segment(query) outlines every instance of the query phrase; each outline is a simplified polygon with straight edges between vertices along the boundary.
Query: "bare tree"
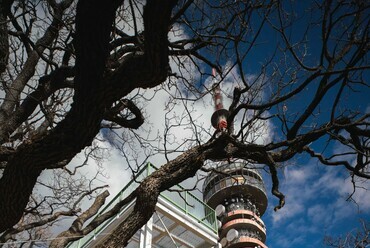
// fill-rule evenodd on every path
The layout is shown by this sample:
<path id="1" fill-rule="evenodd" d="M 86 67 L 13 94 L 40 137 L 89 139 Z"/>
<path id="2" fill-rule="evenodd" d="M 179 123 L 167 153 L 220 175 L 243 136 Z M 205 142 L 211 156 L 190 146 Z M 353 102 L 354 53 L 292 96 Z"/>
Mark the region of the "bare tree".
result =
<path id="1" fill-rule="evenodd" d="M 186 115 L 172 118 L 168 115 L 165 124 L 168 131 L 174 126 L 186 126 L 192 130 L 192 135 L 176 148 L 169 148 L 170 137 L 165 132 L 164 147 L 155 149 L 167 158 L 167 162 L 143 181 L 137 189 L 106 213 L 85 224 L 99 209 L 108 195 L 106 191 L 99 195 L 92 206 L 77 216 L 71 227 L 60 235 L 51 246 L 61 247 L 87 233 L 118 212 L 128 201 L 137 201 L 134 210 L 105 243 L 104 247 L 125 245 L 133 234 L 152 216 L 159 193 L 194 175 L 206 162 L 237 158 L 266 166 L 271 176 L 272 192 L 279 200 L 275 210 L 284 206 L 285 196 L 279 189 L 278 170 L 298 154 L 305 153 L 327 166 L 344 167 L 355 182 L 357 178 L 369 179 L 369 110 L 351 105 L 351 100 L 368 89 L 369 14 L 367 1 L 328 1 L 312 3 L 303 13 L 298 12 L 294 2 L 284 1 L 174 1 L 109 1 L 81 0 L 76 3 L 71 0 L 49 1 L 3 1 L 0 10 L 0 54 L 4 54 L 0 63 L 3 96 L 0 108 L 0 156 L 3 173 L 0 182 L 0 232 L 8 233 L 22 219 L 39 176 L 43 171 L 63 169 L 82 149 L 91 145 L 101 128 L 109 128 L 112 133 L 130 131 L 131 136 L 148 145 L 144 137 L 138 137 L 133 130 L 145 126 L 144 110 L 137 106 L 143 102 L 151 102 L 139 90 L 161 86 L 158 90 L 176 89 L 169 102 L 168 108 L 179 102 L 183 103 Z M 212 85 L 201 84 L 210 74 L 210 67 L 218 68 L 220 83 L 238 71 L 229 111 L 229 131 L 214 133 L 194 121 L 190 104 L 212 93 Z M 267 123 L 281 127 L 277 135 L 265 143 L 257 143 L 255 135 Z M 328 154 L 320 144 L 324 141 L 327 146 L 335 144 L 343 147 L 343 153 Z M 142 163 L 126 158 L 134 174 Z M 182 152 L 175 159 L 169 159 L 168 154 Z M 253 76 L 247 76 L 253 63 Z M 194 72 L 201 78 L 191 77 Z M 259 61 L 254 60 L 261 51 Z M 120 148 L 127 149 L 127 142 Z"/>
<path id="2" fill-rule="evenodd" d="M 344 248 L 348 247 L 349 248 L 365 248 L 369 246 L 370 242 L 370 237 L 369 222 L 364 220 L 360 220 L 361 227 L 341 237 L 335 238 L 334 238 L 330 236 L 326 236 L 324 240 L 324 244 L 328 247 Z"/>

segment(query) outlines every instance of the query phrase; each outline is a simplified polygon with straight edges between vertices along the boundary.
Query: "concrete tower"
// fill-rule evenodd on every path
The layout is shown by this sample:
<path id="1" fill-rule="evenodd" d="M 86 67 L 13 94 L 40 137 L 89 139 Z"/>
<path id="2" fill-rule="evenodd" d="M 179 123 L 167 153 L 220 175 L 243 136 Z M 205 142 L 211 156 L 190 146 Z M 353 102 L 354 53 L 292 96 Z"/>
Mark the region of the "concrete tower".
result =
<path id="1" fill-rule="evenodd" d="M 216 168 L 216 172 L 210 173 L 205 180 L 203 188 L 203 196 L 204 202 L 212 208 L 216 210 L 216 215 L 218 219 L 219 235 L 219 241 L 222 247 L 231 248 L 243 247 L 264 248 L 268 248 L 265 244 L 266 236 L 266 227 L 260 217 L 263 215 L 267 207 L 267 197 L 262 177 L 257 169 L 252 169 L 253 165 L 243 162 L 224 162 Z M 228 127 L 227 119 L 229 112 L 223 108 L 220 87 L 216 86 L 214 91 L 215 111 L 212 117 L 212 125 L 218 130 L 222 132 Z M 215 77 L 215 71 L 213 73 Z"/>
<path id="2" fill-rule="evenodd" d="M 266 248 L 265 242 L 266 238 L 266 227 L 260 217 L 263 215 L 267 207 L 267 197 L 262 178 L 259 172 L 255 169 L 250 169 L 250 164 L 243 162 L 233 162 L 231 163 L 225 162 L 215 169 L 220 172 L 213 172 L 208 175 L 203 186 L 203 196 L 204 202 L 212 208 L 216 210 L 216 215 L 219 221 L 218 227 L 219 241 L 222 247 L 231 248 L 241 247 Z"/>

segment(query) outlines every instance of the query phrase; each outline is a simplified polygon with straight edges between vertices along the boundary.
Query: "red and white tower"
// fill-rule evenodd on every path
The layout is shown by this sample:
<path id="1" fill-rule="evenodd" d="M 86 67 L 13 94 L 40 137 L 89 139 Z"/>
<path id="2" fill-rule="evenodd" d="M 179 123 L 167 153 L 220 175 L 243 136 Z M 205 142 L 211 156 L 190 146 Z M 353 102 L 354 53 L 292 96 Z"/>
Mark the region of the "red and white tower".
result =
<path id="1" fill-rule="evenodd" d="M 222 247 L 229 248 L 268 248 L 265 244 L 266 238 L 266 228 L 261 218 L 267 207 L 267 196 L 262 177 L 258 170 L 254 169 L 252 164 L 238 161 L 230 162 L 225 161 L 215 169 L 222 173 L 214 172 L 210 173 L 205 180 L 203 187 L 203 196 L 204 202 L 212 208 L 216 210 L 216 214 L 219 221 L 219 241 Z M 212 116 L 212 124 L 215 129 L 222 131 L 229 125 L 233 123 L 227 123 L 227 119 L 229 112 L 223 108 L 221 92 L 219 85 L 214 87 L 214 93 L 215 111 Z M 213 72 L 215 78 L 215 70 Z"/>
<path id="2" fill-rule="evenodd" d="M 211 119 L 212 126 L 216 129 L 220 131 L 222 131 L 226 130 L 228 126 L 227 123 L 227 119 L 229 116 L 229 111 L 223 108 L 222 97 L 220 86 L 220 85 L 215 82 L 216 77 L 216 71 L 213 67 L 212 73 L 214 78 L 214 83 L 213 87 L 214 89 L 214 99 L 215 111 L 212 116 Z"/>

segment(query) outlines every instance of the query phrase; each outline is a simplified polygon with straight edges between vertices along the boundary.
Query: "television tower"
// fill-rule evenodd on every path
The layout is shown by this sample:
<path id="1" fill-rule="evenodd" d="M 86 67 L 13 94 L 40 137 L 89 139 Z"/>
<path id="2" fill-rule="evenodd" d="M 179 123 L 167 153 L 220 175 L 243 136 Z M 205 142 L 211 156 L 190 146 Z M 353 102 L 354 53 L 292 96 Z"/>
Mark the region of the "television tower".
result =
<path id="1" fill-rule="evenodd" d="M 267 197 L 262 177 L 258 170 L 251 168 L 253 165 L 246 162 L 225 162 L 217 167 L 215 171 L 209 174 L 205 180 L 203 187 L 203 199 L 211 208 L 215 209 L 218 220 L 219 234 L 219 241 L 222 247 L 229 248 L 248 248 L 268 248 L 265 244 L 266 238 L 266 227 L 260 217 L 263 215 L 267 207 Z M 224 130 L 228 127 L 227 119 L 229 112 L 223 108 L 221 92 L 219 85 L 214 86 L 214 95 L 215 111 L 211 117 L 211 121 L 214 128 L 220 131 Z M 215 68 L 212 75 L 216 78 Z"/>

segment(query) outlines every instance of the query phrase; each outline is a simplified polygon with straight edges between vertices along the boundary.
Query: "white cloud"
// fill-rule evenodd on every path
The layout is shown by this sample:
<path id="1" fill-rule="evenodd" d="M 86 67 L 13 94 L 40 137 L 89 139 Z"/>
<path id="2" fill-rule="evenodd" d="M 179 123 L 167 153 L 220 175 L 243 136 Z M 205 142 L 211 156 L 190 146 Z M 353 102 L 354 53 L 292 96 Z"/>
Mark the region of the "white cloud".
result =
<path id="1" fill-rule="evenodd" d="M 292 198 L 289 194 L 289 197 L 287 197 L 287 202 L 283 209 L 280 210 L 272 215 L 273 221 L 275 223 L 279 223 L 282 221 L 293 218 L 300 214 L 304 211 L 304 207 L 301 202 L 298 201 L 300 200 L 295 200 L 293 196 Z"/>
<path id="2" fill-rule="evenodd" d="M 322 204 L 316 204 L 311 207 L 308 208 L 307 212 L 307 216 L 310 220 L 313 225 L 312 226 L 312 227 L 316 227 L 318 225 L 327 225 L 332 219 L 332 217 L 330 213 L 328 215 L 327 208 Z"/>

